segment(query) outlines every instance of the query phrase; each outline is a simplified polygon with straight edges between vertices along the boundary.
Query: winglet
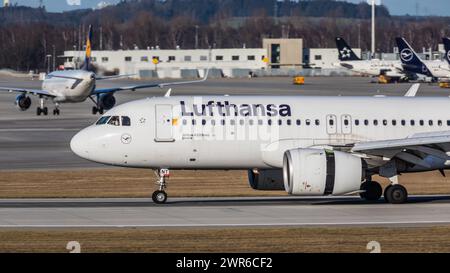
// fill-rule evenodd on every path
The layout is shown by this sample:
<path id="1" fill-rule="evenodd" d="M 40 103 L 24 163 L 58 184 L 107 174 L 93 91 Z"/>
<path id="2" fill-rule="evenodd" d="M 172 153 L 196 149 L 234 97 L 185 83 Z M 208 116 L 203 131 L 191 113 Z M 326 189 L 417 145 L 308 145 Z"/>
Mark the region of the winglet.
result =
<path id="1" fill-rule="evenodd" d="M 404 96 L 407 97 L 415 97 L 420 87 L 420 84 L 418 83 L 412 85 Z"/>

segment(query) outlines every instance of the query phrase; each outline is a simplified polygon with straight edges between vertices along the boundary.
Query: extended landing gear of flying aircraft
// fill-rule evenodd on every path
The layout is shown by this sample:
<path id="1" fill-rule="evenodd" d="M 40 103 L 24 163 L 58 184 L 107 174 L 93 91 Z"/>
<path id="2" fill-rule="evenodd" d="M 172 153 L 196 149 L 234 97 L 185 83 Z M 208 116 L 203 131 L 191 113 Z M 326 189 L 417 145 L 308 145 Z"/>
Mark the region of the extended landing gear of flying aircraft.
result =
<path id="1" fill-rule="evenodd" d="M 362 192 L 360 192 L 360 197 L 365 200 L 370 201 L 376 201 L 380 199 L 382 195 L 383 191 L 381 186 L 378 182 L 369 180 L 361 184 L 361 188 Z"/>
<path id="2" fill-rule="evenodd" d="M 170 172 L 169 169 L 160 169 L 156 171 L 156 175 L 158 176 L 158 180 L 156 184 L 159 185 L 159 190 L 153 192 L 152 197 L 153 202 L 157 204 L 164 204 L 167 200 L 167 194 L 165 191 L 166 187 L 166 179 L 170 176 Z"/>

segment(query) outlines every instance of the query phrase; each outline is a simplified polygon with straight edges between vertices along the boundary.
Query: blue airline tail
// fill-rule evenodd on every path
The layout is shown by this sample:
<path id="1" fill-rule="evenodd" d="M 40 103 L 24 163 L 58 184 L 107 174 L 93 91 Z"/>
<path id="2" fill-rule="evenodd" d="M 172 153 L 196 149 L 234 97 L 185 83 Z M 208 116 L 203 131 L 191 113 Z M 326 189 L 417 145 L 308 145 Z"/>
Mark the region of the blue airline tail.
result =
<path id="1" fill-rule="evenodd" d="M 444 57 L 449 64 L 450 64 L 450 38 L 443 38 L 443 42 L 445 50 L 445 54 Z"/>
<path id="2" fill-rule="evenodd" d="M 404 68 L 409 72 L 421 74 L 425 75 L 429 77 L 434 77 L 431 73 L 428 68 L 418 56 L 416 53 L 404 38 L 400 38 L 398 37 L 397 36 L 396 41 L 399 51 L 400 58 L 402 62 Z"/>
<path id="3" fill-rule="evenodd" d="M 90 70 L 91 56 L 92 48 L 92 44 L 93 28 L 91 24 L 89 27 L 89 32 L 87 37 L 85 53 L 85 59 L 84 63 L 82 67 L 82 70 L 86 70 L 88 71 Z"/>

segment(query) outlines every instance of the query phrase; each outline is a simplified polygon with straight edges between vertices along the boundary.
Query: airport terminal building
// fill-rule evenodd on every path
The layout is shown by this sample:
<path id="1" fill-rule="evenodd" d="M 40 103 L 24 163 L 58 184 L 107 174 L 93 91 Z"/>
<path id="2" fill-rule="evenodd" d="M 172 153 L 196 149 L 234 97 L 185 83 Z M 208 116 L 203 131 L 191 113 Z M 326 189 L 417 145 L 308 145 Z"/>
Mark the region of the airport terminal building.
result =
<path id="1" fill-rule="evenodd" d="M 262 48 L 256 48 L 196 49 L 161 49 L 157 47 L 150 47 L 146 49 L 92 51 L 92 62 L 100 72 L 119 74 L 131 74 L 138 78 L 194 78 L 201 77 L 205 68 L 211 68 L 211 77 L 246 77 L 253 73 L 264 75 L 272 75 L 297 74 L 305 67 L 321 69 L 337 69 L 333 64 L 338 61 L 338 54 L 337 49 L 317 48 L 303 48 L 303 39 L 263 39 Z M 84 51 L 64 51 L 64 69 L 74 69 L 79 67 L 84 60 Z M 361 49 L 354 49 L 357 54 L 361 54 Z"/>

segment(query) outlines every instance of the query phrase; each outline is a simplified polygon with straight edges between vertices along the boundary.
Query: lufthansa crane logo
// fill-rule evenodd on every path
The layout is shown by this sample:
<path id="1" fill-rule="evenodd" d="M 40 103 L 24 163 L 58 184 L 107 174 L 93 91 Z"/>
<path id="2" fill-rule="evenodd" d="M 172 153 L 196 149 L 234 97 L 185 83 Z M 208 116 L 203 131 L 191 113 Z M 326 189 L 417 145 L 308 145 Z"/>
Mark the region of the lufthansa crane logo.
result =
<path id="1" fill-rule="evenodd" d="M 130 144 L 132 139 L 131 135 L 127 134 L 123 134 L 121 137 L 121 142 L 124 144 Z"/>
<path id="2" fill-rule="evenodd" d="M 410 49 L 406 48 L 407 49 L 403 49 L 400 54 L 400 58 L 404 61 L 407 62 L 411 61 L 413 57 L 413 53 Z"/>

